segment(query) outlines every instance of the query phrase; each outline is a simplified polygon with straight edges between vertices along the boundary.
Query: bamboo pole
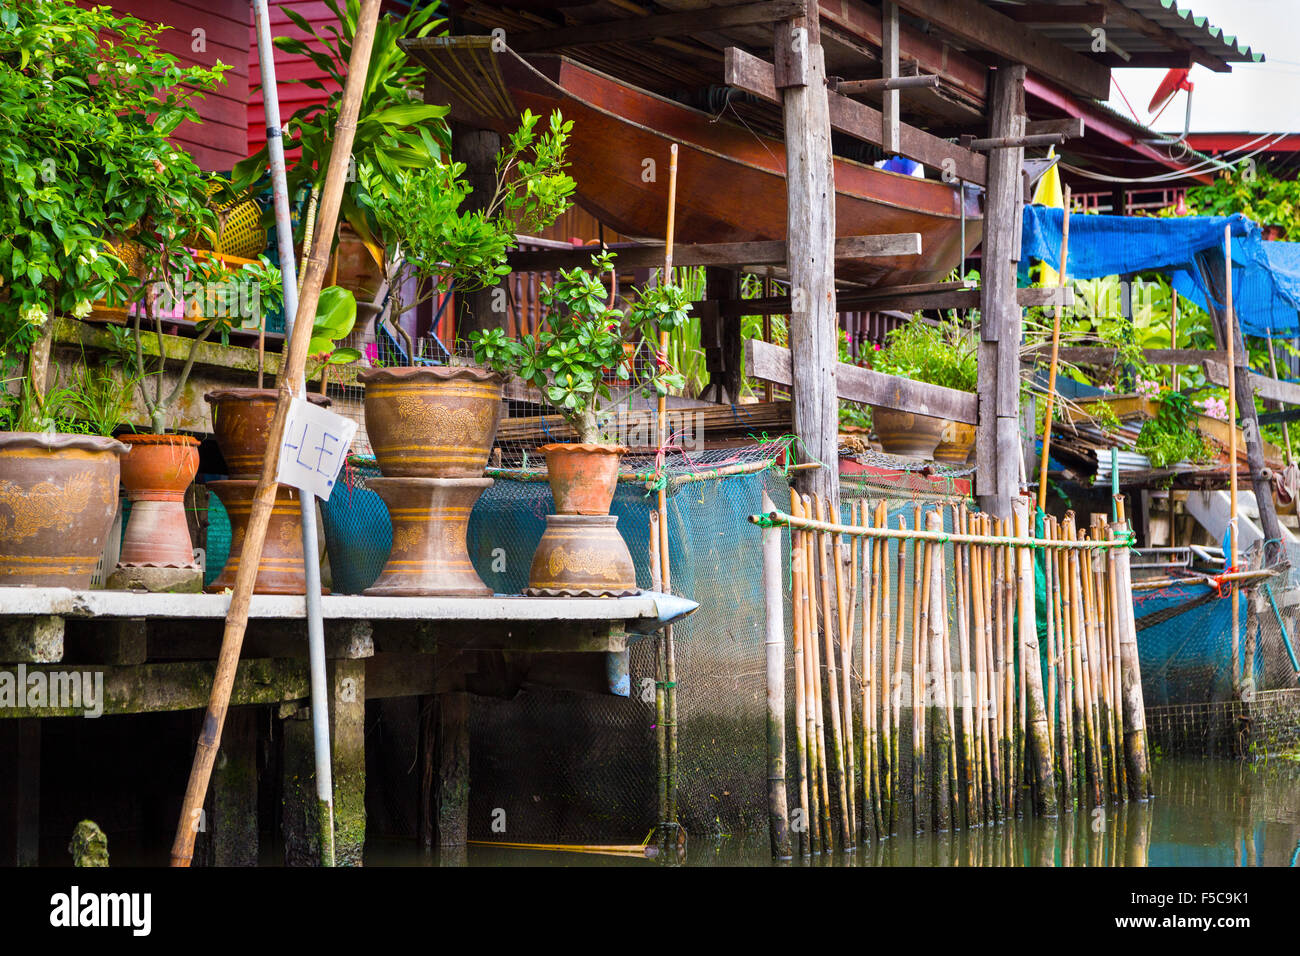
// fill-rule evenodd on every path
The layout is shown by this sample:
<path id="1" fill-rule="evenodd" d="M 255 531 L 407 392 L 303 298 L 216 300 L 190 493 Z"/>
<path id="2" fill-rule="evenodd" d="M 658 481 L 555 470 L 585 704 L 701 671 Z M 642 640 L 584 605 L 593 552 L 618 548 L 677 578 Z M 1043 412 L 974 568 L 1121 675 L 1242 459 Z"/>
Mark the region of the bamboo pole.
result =
<path id="1" fill-rule="evenodd" d="M 894 697 L 893 716 L 893 747 L 891 757 L 891 770 L 895 803 L 901 795 L 902 779 L 901 755 L 903 746 L 901 739 L 901 721 L 903 678 L 903 653 L 906 622 L 905 601 L 907 542 L 900 540 L 897 559 L 897 590 L 896 607 L 893 690 Z M 891 818 L 893 825 L 897 825 L 899 815 L 896 809 L 891 809 Z M 900 529 L 905 527 L 905 518 L 899 515 Z M 914 706 L 914 701 L 908 700 L 909 709 Z M 911 547 L 915 551 L 915 541 Z"/>
<path id="2" fill-rule="evenodd" d="M 942 675 L 948 738 L 948 776 L 949 797 L 951 805 L 950 817 L 952 829 L 960 828 L 960 797 L 961 789 L 958 777 L 957 729 L 955 719 L 955 687 L 953 682 L 951 645 L 953 625 L 949 622 L 950 610 L 947 601 L 946 547 L 938 546 L 944 585 L 940 597 L 939 606 L 942 610 L 945 625 L 944 636 L 941 647 L 942 655 Z M 936 509 L 941 528 L 943 523 L 941 510 Z M 955 612 L 959 601 L 955 600 L 951 612 Z M 954 546 L 954 576 L 956 561 L 956 546 Z"/>
<path id="3" fill-rule="evenodd" d="M 820 772 L 821 754 L 818 747 L 816 714 L 817 710 L 817 695 L 814 677 L 817 659 L 816 644 L 816 614 L 811 568 L 812 534 L 801 530 L 801 580 L 803 615 L 803 672 L 801 677 L 804 687 L 805 713 L 805 731 L 808 761 L 807 772 L 809 801 L 806 806 L 811 853 L 820 854 L 822 846 Z M 794 511 L 802 516 L 805 512 L 804 500 L 792 489 L 791 493 Z"/>
<path id="4" fill-rule="evenodd" d="M 1148 761 L 1145 728 L 1145 713 L 1136 638 L 1136 629 L 1130 584 L 1129 554 L 1126 549 L 1112 552 L 1116 578 L 1115 598 L 1119 611 L 1120 641 L 1125 738 L 1126 766 L 1128 793 L 1131 800 L 1141 800 L 1152 794 L 1151 778 Z M 1125 524 L 1118 522 L 1110 526 L 1111 537 L 1121 537 L 1128 529 Z"/>
<path id="5" fill-rule="evenodd" d="M 857 818 L 855 794 L 856 786 L 851 671 L 853 623 L 851 610 L 855 602 L 856 548 L 853 557 L 854 561 L 849 578 L 849 590 L 845 590 L 841 535 L 837 534 L 831 537 L 831 556 L 833 560 L 835 591 L 837 598 L 839 632 L 840 721 L 845 778 L 844 789 L 847 796 L 847 838 L 845 848 L 853 848 L 857 833 Z M 833 681 L 835 676 L 834 658 L 832 653 L 830 671 Z M 828 498 L 824 504 L 828 510 L 833 506 Z M 850 502 L 851 511 L 856 514 L 856 503 Z M 850 543 L 856 546 L 857 537 L 849 537 Z"/>
<path id="6" fill-rule="evenodd" d="M 912 761 L 913 817 L 914 831 L 919 832 L 925 829 L 926 817 L 924 809 L 925 738 L 927 711 L 924 683 L 924 637 L 928 607 L 928 583 L 931 561 L 931 541 L 914 544 L 911 594 L 912 598 L 910 639 L 912 688 Z M 913 510 L 913 528 L 921 528 L 921 507 L 916 505 Z"/>
<path id="7" fill-rule="evenodd" d="M 785 719 L 786 713 L 784 600 L 781 561 L 782 532 L 778 527 L 763 529 L 763 566 L 765 601 L 765 658 L 769 831 L 772 853 L 778 860 L 791 858 L 785 776 Z M 762 497 L 764 507 L 770 509 L 772 504 L 765 490 Z"/>
<path id="8" fill-rule="evenodd" d="M 958 661 L 961 672 L 962 780 L 966 797 L 967 827 L 976 825 L 981 821 L 976 796 L 977 776 L 975 760 L 975 735 L 973 727 L 973 691 L 971 675 L 970 632 L 970 608 L 969 545 L 957 544 L 954 548 L 954 567 L 958 648 Z M 965 530 L 965 505 L 954 505 L 953 510 L 953 529 L 960 532 Z"/>
<path id="9" fill-rule="evenodd" d="M 666 694 L 669 782 L 667 823 L 672 826 L 677 824 L 677 757 L 678 745 L 674 629 L 670 624 L 663 629 L 666 666 Z M 678 147 L 677 143 L 671 143 L 670 148 L 667 213 L 663 282 L 671 282 L 674 250 Z M 671 566 L 666 487 L 661 482 L 657 496 L 657 504 L 660 517 L 661 551 L 660 556 L 662 581 L 665 592 L 671 593 Z M 660 393 L 657 404 L 658 447 L 662 451 L 667 443 L 666 395 Z M 669 336 L 667 331 L 660 329 L 658 363 L 666 363 Z"/>
<path id="10" fill-rule="evenodd" d="M 825 728 L 824 690 L 821 672 L 821 650 L 822 636 L 818 629 L 819 618 L 825 622 L 831 613 L 823 594 L 819 600 L 817 593 L 818 571 L 817 555 L 821 548 L 817 533 L 809 535 L 806 551 L 808 575 L 810 621 L 808 634 L 811 642 L 809 664 L 812 680 L 812 695 L 817 745 L 822 844 L 825 852 L 832 852 L 833 844 L 829 779 L 829 759 Z M 814 512 L 811 496 L 803 495 L 804 514 L 812 516 Z"/>
<path id="11" fill-rule="evenodd" d="M 964 534 L 909 529 L 904 523 L 898 528 L 856 527 L 775 512 L 749 516 L 749 522 L 757 524 L 774 523 L 784 526 L 856 536 L 903 539 L 909 541 L 928 541 L 934 543 L 959 543 L 984 544 L 1007 548 L 1022 547 L 1050 550 L 1105 550 L 1132 546 L 1132 536 L 1113 540 L 1098 541 L 1061 539 L 1049 542 L 1033 537 L 1018 537 L 990 532 L 983 534 Z"/>
<path id="12" fill-rule="evenodd" d="M 330 251 L 328 242 L 317 241 L 305 263 L 303 292 L 280 378 L 276 409 L 268 437 L 268 449 L 254 495 L 240 563 L 227 616 L 206 717 L 197 744 L 171 854 L 171 865 L 183 867 L 190 865 L 204 799 L 219 746 L 249 616 L 250 603 L 277 488 L 276 475 L 291 399 L 290 386 L 303 379 L 311 330 Z M 359 107 L 364 89 L 381 0 L 364 0 L 360 9 L 326 177 L 320 220 L 326 226 L 321 235 L 332 235 L 338 217 Z"/>
<path id="13" fill-rule="evenodd" d="M 863 630 L 861 635 L 863 688 L 864 756 L 863 786 L 864 804 L 862 812 L 864 824 L 870 820 L 878 837 L 883 831 L 881 808 L 882 784 L 880 757 L 880 728 L 881 720 L 879 698 L 883 696 L 881 687 L 876 680 L 876 646 L 880 636 L 881 547 L 866 537 L 863 541 L 862 571 L 863 575 Z M 875 520 L 864 500 L 862 510 L 863 524 L 871 524 Z"/>
<path id="14" fill-rule="evenodd" d="M 804 558 L 803 553 L 805 532 L 791 528 L 792 610 L 796 730 L 797 778 L 799 794 L 799 818 L 795 827 L 801 855 L 811 855 L 811 815 L 809 799 L 809 752 L 806 721 L 807 707 L 806 697 L 805 662 Z M 791 488 L 791 511 L 798 512 L 799 504 L 796 492 Z"/>
<path id="15" fill-rule="evenodd" d="M 926 701 L 931 713 L 933 763 L 932 784 L 934 791 L 934 828 L 941 832 L 951 829 L 956 821 L 951 811 L 951 752 L 952 739 L 951 712 L 948 697 L 949 670 L 948 663 L 948 623 L 946 609 L 945 553 L 942 545 L 932 545 L 925 584 L 929 591 L 926 638 L 929 644 L 928 655 L 931 668 L 937 672 L 933 681 L 933 698 Z M 926 515 L 926 528 L 942 530 L 942 515 L 935 508 Z"/>
<path id="16" fill-rule="evenodd" d="M 1057 811 L 1056 790 L 1053 768 L 1051 736 L 1044 697 L 1038 638 L 1033 557 L 1027 549 L 1021 548 L 1018 552 L 1019 634 L 1020 652 L 1025 662 L 1022 671 L 1027 689 L 1024 699 L 1027 706 L 1028 746 L 1032 745 L 1035 812 L 1042 816 L 1054 817 Z M 1023 536 L 1029 520 L 1029 499 L 1020 497 L 1013 502 L 1017 536 Z"/>
<path id="17" fill-rule="evenodd" d="M 890 831 L 890 816 L 894 797 L 893 780 L 894 765 L 892 746 L 893 737 L 892 724 L 894 717 L 892 672 L 890 666 L 890 649 L 891 621 L 890 612 L 891 568 L 888 539 L 880 539 L 878 549 L 879 554 L 877 561 L 880 569 L 879 630 L 873 641 L 879 640 L 881 662 L 880 671 L 880 701 L 881 751 L 879 759 L 881 790 L 881 834 Z M 876 526 L 884 526 L 888 520 L 888 513 L 885 501 L 880 501 L 876 510 Z"/>
<path id="18" fill-rule="evenodd" d="M 830 580 L 832 576 L 831 562 L 838 569 L 839 561 L 830 535 L 824 533 L 819 536 L 817 550 L 823 609 L 823 639 L 831 721 L 831 741 L 833 764 L 840 814 L 840 836 L 842 849 L 848 850 L 852 844 L 846 768 L 844 725 L 840 703 L 836 657 L 837 618 L 843 619 L 843 595 L 838 592 L 838 585 L 842 585 L 842 574 L 837 576 L 837 602 L 832 603 Z M 823 520 L 824 511 L 831 503 L 819 495 L 814 498 L 818 520 Z"/>
<path id="19" fill-rule="evenodd" d="M 1051 355 L 1040 466 L 1038 497 L 1038 510 L 1045 510 L 1047 487 L 1047 478 L 1058 365 L 1062 306 L 1057 305 L 1054 309 Z M 1070 187 L 1066 185 L 1064 192 L 1064 201 L 1058 282 L 1059 288 L 1064 288 L 1066 284 L 1071 195 Z"/>
<path id="20" fill-rule="evenodd" d="M 667 748 L 666 659 L 663 637 L 661 633 L 655 640 L 655 731 L 658 766 L 657 794 L 658 798 L 658 820 L 661 831 L 668 818 L 668 805 L 669 773 Z M 662 565 L 660 561 L 660 516 L 658 510 L 649 511 L 649 557 L 652 591 L 662 592 Z"/>
<path id="21" fill-rule="evenodd" d="M 1236 374 L 1235 359 L 1235 317 L 1233 297 L 1233 285 L 1231 224 L 1224 226 L 1225 286 L 1225 308 L 1224 315 L 1228 373 L 1228 405 L 1230 509 L 1228 568 L 1233 571 L 1237 570 L 1238 552 L 1238 458 L 1237 427 L 1238 413 L 1235 383 Z M 1231 647 L 1232 663 L 1231 674 L 1233 694 L 1236 699 L 1241 700 L 1240 631 L 1238 585 L 1233 581 L 1230 592 L 1231 608 Z"/>
<path id="22" fill-rule="evenodd" d="M 992 770 L 989 749 L 989 711 L 988 662 L 985 652 L 985 614 L 988 607 L 984 582 L 984 546 L 970 545 L 969 549 L 973 620 L 971 637 L 975 671 L 976 722 L 973 728 L 978 759 L 979 788 L 978 797 L 980 804 L 979 816 L 982 821 L 992 821 Z M 979 525 L 980 515 L 969 516 L 968 524 Z"/>
<path id="23" fill-rule="evenodd" d="M 1170 348 L 1177 349 L 1178 303 L 1178 292 L 1171 288 L 1171 299 L 1170 332 L 1171 337 Z M 1175 363 L 1171 368 L 1171 390 L 1175 392 L 1179 390 L 1180 379 L 1179 366 Z"/>

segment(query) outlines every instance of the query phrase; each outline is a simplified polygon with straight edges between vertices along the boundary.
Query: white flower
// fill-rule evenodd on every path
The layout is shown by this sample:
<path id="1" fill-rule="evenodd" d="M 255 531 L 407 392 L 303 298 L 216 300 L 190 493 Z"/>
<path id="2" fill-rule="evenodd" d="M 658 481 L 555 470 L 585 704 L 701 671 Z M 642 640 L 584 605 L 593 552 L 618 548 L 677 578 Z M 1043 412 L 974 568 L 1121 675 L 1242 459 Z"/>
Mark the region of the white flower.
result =
<path id="1" fill-rule="evenodd" d="M 78 300 L 75 304 L 72 310 L 72 314 L 75 318 L 80 319 L 85 318 L 92 310 L 91 303 L 87 300 Z"/>
<path id="2" fill-rule="evenodd" d="M 37 305 L 33 304 L 24 309 L 21 315 L 23 320 L 34 327 L 39 328 L 44 326 L 48 318 L 48 316 L 44 309 Z"/>

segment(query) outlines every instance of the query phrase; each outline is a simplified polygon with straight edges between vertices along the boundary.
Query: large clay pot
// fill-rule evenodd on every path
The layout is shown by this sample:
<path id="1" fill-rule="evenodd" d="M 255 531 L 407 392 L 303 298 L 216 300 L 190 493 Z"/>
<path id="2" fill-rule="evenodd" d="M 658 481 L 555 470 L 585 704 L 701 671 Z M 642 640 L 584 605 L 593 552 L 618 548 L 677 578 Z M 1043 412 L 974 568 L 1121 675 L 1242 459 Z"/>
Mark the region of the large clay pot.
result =
<path id="1" fill-rule="evenodd" d="M 884 453 L 898 456 L 925 459 L 933 459 L 935 451 L 941 440 L 946 419 L 938 418 L 876 406 L 872 406 L 872 425 Z"/>
<path id="2" fill-rule="evenodd" d="M 934 457 L 936 461 L 948 464 L 961 465 L 966 464 L 974 447 L 976 432 L 975 426 L 968 424 L 949 420 L 944 422 L 940 443 L 935 449 Z"/>
<path id="3" fill-rule="evenodd" d="M 353 293 L 359 305 L 373 300 L 383 281 L 383 270 L 359 235 L 345 222 L 338 227 L 338 240 L 330 265 L 331 283 Z"/>
<path id="4" fill-rule="evenodd" d="M 114 439 L 94 436 L 12 432 L 0 434 L 0 586 L 30 586 L 88 588 L 117 510 L 120 458 L 128 447 Z"/>
<path id="5" fill-rule="evenodd" d="M 298 490 L 281 484 L 277 490 L 265 538 L 254 589 L 255 594 L 305 594 L 306 587 L 302 543 L 302 527 Z M 242 552 L 257 484 L 257 480 L 221 480 L 207 483 L 207 487 L 219 498 L 229 517 L 231 532 L 229 556 L 222 572 L 205 590 L 217 593 L 233 587 L 239 570 Z"/>
<path id="6" fill-rule="evenodd" d="M 369 368 L 358 373 L 358 380 L 365 385 L 365 416 L 367 432 L 380 469 L 384 477 L 461 478 L 482 478 L 495 437 L 501 412 L 503 377 L 481 368 L 444 366 Z"/>
<path id="7" fill-rule="evenodd" d="M 226 461 L 229 477 L 236 480 L 255 479 L 260 476 L 278 396 L 276 389 L 231 388 L 214 390 L 205 394 L 204 399 L 211 404 L 215 437 Z M 330 403 L 330 398 L 314 393 L 308 393 L 308 399 L 318 405 L 327 407 Z"/>
<path id="8" fill-rule="evenodd" d="M 197 568 L 184 504 L 185 494 L 196 474 L 199 460 L 197 439 L 184 435 L 133 434 L 121 436 L 130 449 L 121 462 L 121 483 L 132 504 L 120 555 L 119 567 Z"/>
<path id="9" fill-rule="evenodd" d="M 621 446 L 582 443 L 547 444 L 541 448 L 546 458 L 549 482 L 554 500 L 556 513 L 563 515 L 608 515 L 616 489 L 620 462 L 627 449 Z"/>
<path id="10" fill-rule="evenodd" d="M 547 515 L 547 527 L 532 560 L 529 576 L 529 586 L 524 593 L 533 596 L 626 596 L 638 593 L 635 568 L 626 544 L 617 528 L 617 516 L 565 515 Z"/>
<path id="11" fill-rule="evenodd" d="M 366 484 L 387 503 L 392 527 L 392 545 L 389 559 L 378 579 L 363 593 L 373 596 L 453 596 L 484 597 L 493 593 L 478 576 L 469 558 L 466 537 L 470 514 L 477 499 L 494 480 L 482 477 L 455 479 L 421 478 L 371 478 Z"/>

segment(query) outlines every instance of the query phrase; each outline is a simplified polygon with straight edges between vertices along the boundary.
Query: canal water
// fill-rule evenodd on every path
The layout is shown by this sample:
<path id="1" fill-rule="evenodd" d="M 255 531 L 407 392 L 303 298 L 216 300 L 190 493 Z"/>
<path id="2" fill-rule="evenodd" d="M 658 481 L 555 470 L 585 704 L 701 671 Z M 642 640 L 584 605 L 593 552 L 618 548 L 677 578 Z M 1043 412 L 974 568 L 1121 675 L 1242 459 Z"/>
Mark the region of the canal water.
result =
<path id="1" fill-rule="evenodd" d="M 1026 819 L 964 831 L 919 834 L 901 833 L 851 853 L 791 862 L 795 866 L 1174 866 L 1212 867 L 1300 865 L 1300 760 L 1243 761 L 1165 758 L 1157 760 L 1152 777 L 1156 796 L 1149 801 L 1068 814 L 1053 820 Z M 685 866 L 773 866 L 765 832 L 706 841 L 692 840 L 672 861 Z M 469 866 L 656 866 L 661 862 L 640 858 L 529 850 L 511 850 L 475 846 L 468 851 Z M 385 853 L 375 863 L 416 862 Z"/>

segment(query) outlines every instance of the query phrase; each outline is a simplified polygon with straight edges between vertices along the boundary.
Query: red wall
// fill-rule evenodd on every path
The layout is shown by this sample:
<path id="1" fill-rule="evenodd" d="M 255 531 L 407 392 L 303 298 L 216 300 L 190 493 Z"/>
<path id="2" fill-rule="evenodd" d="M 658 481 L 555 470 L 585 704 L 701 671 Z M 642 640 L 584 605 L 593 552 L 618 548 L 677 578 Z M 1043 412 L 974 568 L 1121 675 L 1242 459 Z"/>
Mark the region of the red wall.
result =
<path id="1" fill-rule="evenodd" d="M 199 166 L 206 170 L 227 170 L 243 156 L 247 127 L 247 103 L 249 91 L 249 54 L 248 41 L 251 7 L 249 0 L 114 0 L 112 6 L 116 12 L 170 27 L 159 35 L 159 45 L 186 64 L 212 67 L 218 61 L 233 67 L 224 74 L 225 83 L 194 104 L 202 119 L 202 124 L 187 123 L 179 127 L 173 138 L 193 155 Z M 203 29 L 204 49 L 195 51 L 194 29 Z"/>

